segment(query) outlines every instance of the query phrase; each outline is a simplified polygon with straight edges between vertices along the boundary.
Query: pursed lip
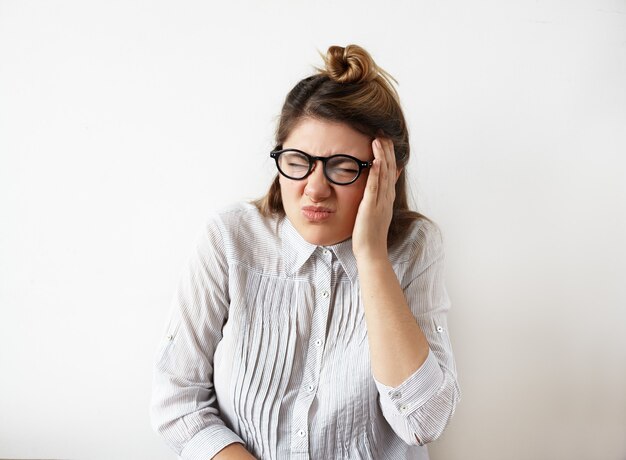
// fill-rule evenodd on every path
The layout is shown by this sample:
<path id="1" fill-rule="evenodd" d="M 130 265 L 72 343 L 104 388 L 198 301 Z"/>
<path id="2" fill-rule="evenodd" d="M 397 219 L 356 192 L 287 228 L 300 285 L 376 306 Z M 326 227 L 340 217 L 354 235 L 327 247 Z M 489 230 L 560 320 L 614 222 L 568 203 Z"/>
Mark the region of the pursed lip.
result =
<path id="1" fill-rule="evenodd" d="M 324 207 L 318 206 L 305 206 L 301 208 L 303 211 L 318 212 L 323 212 L 330 213 L 334 212 L 332 209 Z"/>
<path id="2" fill-rule="evenodd" d="M 321 223 L 329 219 L 334 211 L 328 208 L 320 206 L 305 206 L 301 208 L 302 216 L 308 221 L 312 223 Z"/>

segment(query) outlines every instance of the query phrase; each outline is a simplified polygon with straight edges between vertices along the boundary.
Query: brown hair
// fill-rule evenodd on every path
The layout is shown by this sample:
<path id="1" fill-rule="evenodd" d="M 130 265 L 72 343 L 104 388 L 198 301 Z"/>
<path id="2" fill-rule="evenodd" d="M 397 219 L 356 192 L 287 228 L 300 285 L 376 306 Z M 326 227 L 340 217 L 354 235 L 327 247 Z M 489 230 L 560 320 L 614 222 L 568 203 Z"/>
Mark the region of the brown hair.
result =
<path id="1" fill-rule="evenodd" d="M 403 169 L 396 183 L 396 194 L 393 206 L 393 215 L 388 234 L 389 248 L 404 235 L 413 221 L 421 218 L 431 221 L 425 216 L 409 209 L 407 191 L 406 168 L 410 155 L 409 134 L 397 92 L 390 80 L 397 82 L 391 75 L 376 65 L 369 53 L 360 46 L 352 44 L 345 47 L 330 46 L 325 56 L 321 53 L 326 69 L 314 68 L 319 72 L 303 79 L 288 93 L 283 106 L 275 134 L 276 145 L 279 149 L 294 127 L 304 118 L 314 118 L 343 123 L 373 139 L 382 132 L 393 141 L 397 166 Z M 265 196 L 253 202 L 263 215 L 284 217 L 285 213 L 282 202 L 278 174 Z"/>

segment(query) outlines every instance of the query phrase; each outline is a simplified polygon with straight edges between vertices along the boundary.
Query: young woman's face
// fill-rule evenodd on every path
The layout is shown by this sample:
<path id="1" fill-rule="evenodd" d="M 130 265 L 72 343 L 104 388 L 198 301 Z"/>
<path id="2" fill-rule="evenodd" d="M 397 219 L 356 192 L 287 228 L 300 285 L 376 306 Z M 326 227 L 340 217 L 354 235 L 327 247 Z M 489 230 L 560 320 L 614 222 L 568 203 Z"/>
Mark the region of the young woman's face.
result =
<path id="1" fill-rule="evenodd" d="M 293 180 L 281 175 L 279 181 L 284 209 L 288 218 L 300 235 L 309 243 L 326 246 L 343 241 L 351 237 L 359 205 L 363 196 L 369 169 L 364 169 L 356 181 L 348 185 L 337 185 L 328 181 L 324 175 L 322 162 L 317 161 L 311 174 L 303 180 Z M 337 154 L 346 154 L 364 161 L 373 160 L 372 139 L 345 124 L 309 118 L 305 118 L 298 123 L 284 142 L 282 148 L 294 148 L 315 156 L 325 157 Z"/>

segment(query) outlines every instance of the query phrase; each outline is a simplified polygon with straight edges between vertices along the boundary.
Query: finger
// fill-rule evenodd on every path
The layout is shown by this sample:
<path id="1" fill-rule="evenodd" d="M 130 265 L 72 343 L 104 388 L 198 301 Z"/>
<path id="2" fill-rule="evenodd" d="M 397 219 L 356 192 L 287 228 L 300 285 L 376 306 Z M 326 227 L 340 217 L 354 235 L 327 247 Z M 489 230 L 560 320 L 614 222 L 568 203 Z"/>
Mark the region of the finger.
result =
<path id="1" fill-rule="evenodd" d="M 384 151 L 383 146 L 381 140 L 381 138 L 377 137 L 373 140 L 372 144 L 372 148 L 375 159 L 377 159 L 384 155 Z"/>
<path id="2" fill-rule="evenodd" d="M 393 146 L 393 142 L 389 138 L 385 138 L 382 145 L 384 146 L 383 150 L 384 152 L 385 164 L 384 187 L 385 198 L 389 201 L 393 201 L 395 197 L 395 184 L 396 178 L 395 155 Z M 381 192 L 383 187 L 381 183 Z"/>
<path id="3" fill-rule="evenodd" d="M 392 174 L 394 182 L 395 182 L 395 172 L 397 171 L 397 167 L 395 154 L 395 150 L 393 142 L 391 139 L 387 139 L 388 148 L 389 154 L 389 165 L 390 171 L 394 173 Z"/>
<path id="4" fill-rule="evenodd" d="M 379 140 L 382 148 L 382 157 L 385 161 L 381 162 L 380 183 L 380 194 L 385 197 L 388 202 L 390 192 L 393 191 L 394 185 L 393 179 L 395 173 L 389 168 L 392 166 L 390 162 L 392 154 L 390 151 L 390 147 L 388 139 L 384 138 Z"/>
<path id="5" fill-rule="evenodd" d="M 386 198 L 388 194 L 389 182 L 389 168 L 387 147 L 384 138 L 377 138 L 378 142 L 379 152 L 378 159 L 380 171 L 379 172 L 379 198 Z"/>
<path id="6" fill-rule="evenodd" d="M 380 159 L 376 158 L 377 154 L 375 153 L 375 158 L 369 172 L 367 179 L 366 186 L 364 192 L 363 200 L 366 204 L 370 205 L 374 205 L 376 204 L 379 192 Z"/>
<path id="7" fill-rule="evenodd" d="M 379 194 L 386 197 L 388 193 L 389 185 L 389 159 L 388 148 L 385 139 L 379 139 L 380 151 L 380 155 L 379 159 L 383 161 L 380 162 L 380 175 L 379 186 L 380 190 Z"/>

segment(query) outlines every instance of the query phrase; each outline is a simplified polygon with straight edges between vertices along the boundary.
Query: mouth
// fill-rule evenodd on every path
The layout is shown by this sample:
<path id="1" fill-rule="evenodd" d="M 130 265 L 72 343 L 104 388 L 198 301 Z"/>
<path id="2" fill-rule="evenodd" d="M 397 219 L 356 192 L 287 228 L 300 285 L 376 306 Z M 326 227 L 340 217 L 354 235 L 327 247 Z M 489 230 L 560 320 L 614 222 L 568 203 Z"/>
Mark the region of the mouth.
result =
<path id="1" fill-rule="evenodd" d="M 306 206 L 301 208 L 301 212 L 304 217 L 311 222 L 321 222 L 330 218 L 334 211 L 328 208 L 316 206 Z"/>

